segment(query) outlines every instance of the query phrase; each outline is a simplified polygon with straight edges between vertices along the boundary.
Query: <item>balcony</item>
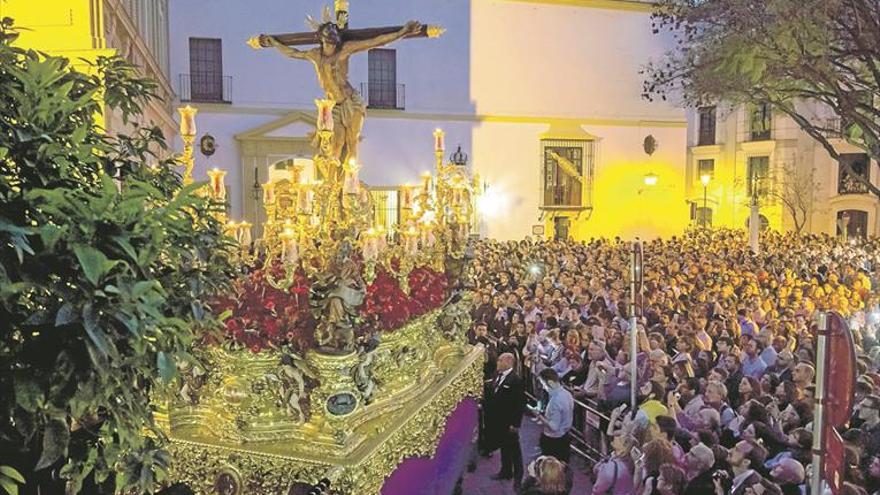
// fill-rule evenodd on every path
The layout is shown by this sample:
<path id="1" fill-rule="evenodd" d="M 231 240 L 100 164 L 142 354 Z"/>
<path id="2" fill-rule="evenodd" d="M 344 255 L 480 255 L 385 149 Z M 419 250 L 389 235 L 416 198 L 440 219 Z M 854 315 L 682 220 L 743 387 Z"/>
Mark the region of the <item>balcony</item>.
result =
<path id="1" fill-rule="evenodd" d="M 855 175 L 846 172 L 842 163 L 839 166 L 838 195 L 856 194 L 867 194 L 869 190 L 868 186 L 859 180 L 859 177 L 869 179 L 869 159 L 867 154 L 856 153 L 858 154 L 842 154 L 839 162 L 847 162 L 852 169 Z"/>
<path id="2" fill-rule="evenodd" d="M 366 104 L 367 108 L 376 109 L 405 110 L 405 84 L 395 84 L 371 82 L 367 83 L 361 82 L 359 89 L 359 93 L 361 97 Z"/>
<path id="3" fill-rule="evenodd" d="M 838 195 L 857 194 L 866 194 L 870 192 L 867 185 L 859 181 L 855 178 L 847 174 L 844 174 L 839 181 L 838 186 Z"/>
<path id="4" fill-rule="evenodd" d="M 179 74 L 179 82 L 180 98 L 181 102 L 216 103 L 231 104 L 231 97 L 232 77 L 219 75 L 207 74 Z"/>

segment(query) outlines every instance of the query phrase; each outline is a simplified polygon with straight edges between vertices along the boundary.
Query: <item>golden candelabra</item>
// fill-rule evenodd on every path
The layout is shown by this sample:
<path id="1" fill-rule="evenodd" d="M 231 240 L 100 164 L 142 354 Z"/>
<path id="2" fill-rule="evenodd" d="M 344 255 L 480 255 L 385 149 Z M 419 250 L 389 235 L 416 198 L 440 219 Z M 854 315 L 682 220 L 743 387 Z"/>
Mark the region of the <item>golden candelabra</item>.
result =
<path id="1" fill-rule="evenodd" d="M 183 180 L 184 185 L 188 185 L 193 182 L 194 156 L 193 149 L 196 133 L 195 116 L 199 110 L 188 105 L 187 106 L 178 108 L 180 119 L 180 133 L 184 147 L 183 154 L 178 158 L 184 167 Z"/>

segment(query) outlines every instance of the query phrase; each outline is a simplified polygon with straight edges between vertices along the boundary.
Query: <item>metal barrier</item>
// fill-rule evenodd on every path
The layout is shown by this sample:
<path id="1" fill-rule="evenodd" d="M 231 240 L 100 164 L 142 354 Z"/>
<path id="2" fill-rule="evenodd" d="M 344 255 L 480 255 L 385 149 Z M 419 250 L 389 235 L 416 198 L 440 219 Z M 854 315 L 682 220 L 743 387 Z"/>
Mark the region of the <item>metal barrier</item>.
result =
<path id="1" fill-rule="evenodd" d="M 599 463 L 608 457 L 607 449 L 606 427 L 611 418 L 599 411 L 594 402 L 587 403 L 575 397 L 574 402 L 575 407 L 572 428 L 569 432 L 571 451 L 593 464 Z M 520 365 L 520 375 L 526 385 L 526 396 L 533 401 L 538 400 L 533 391 L 534 378 L 528 365 L 522 361 Z M 574 389 L 566 386 L 567 390 L 574 395 Z M 588 441 L 595 438 L 595 446 Z"/>

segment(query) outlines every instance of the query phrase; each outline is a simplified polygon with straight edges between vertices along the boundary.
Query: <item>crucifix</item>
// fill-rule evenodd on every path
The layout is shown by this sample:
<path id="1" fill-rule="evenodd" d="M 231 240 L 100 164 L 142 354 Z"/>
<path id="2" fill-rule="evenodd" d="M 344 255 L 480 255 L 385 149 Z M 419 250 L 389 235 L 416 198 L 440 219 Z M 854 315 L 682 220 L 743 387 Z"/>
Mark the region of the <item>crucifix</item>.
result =
<path id="1" fill-rule="evenodd" d="M 309 16 L 308 21 L 314 32 L 267 35 L 263 34 L 249 40 L 248 44 L 255 49 L 273 47 L 288 57 L 313 62 L 320 86 L 324 90 L 327 99 L 334 101 L 333 114 L 334 125 L 331 148 L 331 155 L 344 165 L 357 157 L 358 143 L 365 116 L 365 106 L 361 98 L 348 80 L 349 62 L 351 55 L 386 45 L 402 38 L 427 37 L 437 37 L 444 31 L 440 27 L 423 25 L 416 21 L 411 21 L 402 26 L 356 29 L 348 29 L 348 0 L 335 0 L 335 21 L 331 19 L 330 7 L 325 7 L 320 24 Z M 319 46 L 304 50 L 293 47 L 314 44 Z"/>

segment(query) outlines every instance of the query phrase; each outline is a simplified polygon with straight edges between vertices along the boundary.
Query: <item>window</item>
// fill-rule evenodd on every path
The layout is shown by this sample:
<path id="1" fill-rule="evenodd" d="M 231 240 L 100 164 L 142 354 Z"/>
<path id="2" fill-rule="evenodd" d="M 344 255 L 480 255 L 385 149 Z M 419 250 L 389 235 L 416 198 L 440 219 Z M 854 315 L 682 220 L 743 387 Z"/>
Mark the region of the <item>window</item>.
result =
<path id="1" fill-rule="evenodd" d="M 707 227 L 712 225 L 712 219 L 713 211 L 711 207 L 700 207 L 694 207 L 694 215 L 693 219 L 697 225 Z"/>
<path id="2" fill-rule="evenodd" d="M 867 235 L 868 221 L 868 212 L 860 210 L 844 210 L 837 213 L 837 235 L 847 238 L 865 238 Z"/>
<path id="3" fill-rule="evenodd" d="M 772 111 L 769 103 L 763 103 L 753 107 L 749 114 L 749 139 L 753 141 L 771 140 Z"/>
<path id="4" fill-rule="evenodd" d="M 368 52 L 368 107 L 393 109 L 400 108 L 397 104 L 396 54 L 394 49 L 373 49 Z"/>
<path id="5" fill-rule="evenodd" d="M 697 179 L 700 180 L 701 176 L 708 175 L 714 179 L 714 159 L 703 159 L 698 160 Z"/>
<path id="6" fill-rule="evenodd" d="M 869 179 L 869 158 L 867 154 L 859 153 L 853 154 L 841 154 L 839 160 L 839 171 L 838 194 L 864 194 L 869 192 L 867 185 L 860 181 L 858 178 Z M 845 167 L 847 164 L 851 167 L 855 175 L 846 172 Z"/>
<path id="7" fill-rule="evenodd" d="M 757 156 L 755 157 L 749 157 L 748 161 L 747 180 L 747 192 L 749 196 L 757 195 L 762 196 L 766 195 L 767 189 L 767 181 L 769 177 L 769 156 Z"/>
<path id="8" fill-rule="evenodd" d="M 590 206 L 590 185 L 592 180 L 593 158 L 593 141 L 580 140 L 551 140 L 542 140 L 543 158 L 543 207 L 566 207 L 581 208 Z"/>
<path id="9" fill-rule="evenodd" d="M 222 47 L 220 39 L 190 38 L 190 96 L 192 101 L 223 101 Z"/>
<path id="10" fill-rule="evenodd" d="M 706 207 L 700 206 L 702 202 L 692 202 L 690 204 L 690 220 L 695 224 L 701 226 L 711 226 L 713 210 L 711 207 Z"/>
<path id="11" fill-rule="evenodd" d="M 716 107 L 712 106 L 699 109 L 699 129 L 698 144 L 699 146 L 714 145 L 716 141 Z"/>

